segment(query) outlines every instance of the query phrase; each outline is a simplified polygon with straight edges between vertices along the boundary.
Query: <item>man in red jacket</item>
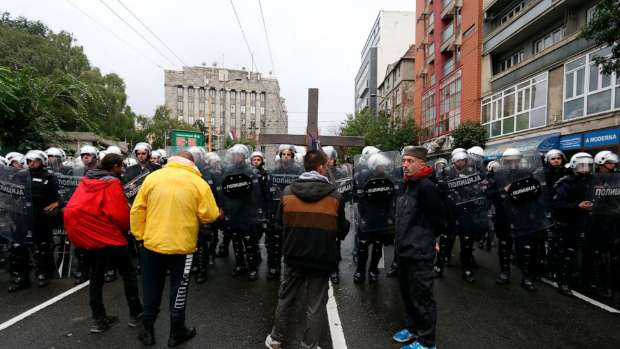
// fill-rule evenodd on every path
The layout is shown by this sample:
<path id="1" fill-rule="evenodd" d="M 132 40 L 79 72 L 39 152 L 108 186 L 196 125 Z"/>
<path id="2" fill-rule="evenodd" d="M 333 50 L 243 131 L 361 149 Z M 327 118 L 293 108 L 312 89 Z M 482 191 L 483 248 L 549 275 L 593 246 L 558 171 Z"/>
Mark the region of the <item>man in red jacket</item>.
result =
<path id="1" fill-rule="evenodd" d="M 77 247 L 85 248 L 90 270 L 90 305 L 94 322 L 89 331 L 99 333 L 104 331 L 110 326 L 118 322 L 118 316 L 107 316 L 103 302 L 102 291 L 104 283 L 104 274 L 107 260 L 113 261 L 123 279 L 125 294 L 130 311 L 129 326 L 134 327 L 142 324 L 142 305 L 140 301 L 136 272 L 132 265 L 130 254 L 124 234 L 129 230 L 130 223 L 129 216 L 130 210 L 119 179 L 122 172 L 122 156 L 115 154 L 108 154 L 101 162 L 101 169 L 89 170 L 69 201 L 64 211 L 64 217 L 65 229 L 71 242 Z"/>

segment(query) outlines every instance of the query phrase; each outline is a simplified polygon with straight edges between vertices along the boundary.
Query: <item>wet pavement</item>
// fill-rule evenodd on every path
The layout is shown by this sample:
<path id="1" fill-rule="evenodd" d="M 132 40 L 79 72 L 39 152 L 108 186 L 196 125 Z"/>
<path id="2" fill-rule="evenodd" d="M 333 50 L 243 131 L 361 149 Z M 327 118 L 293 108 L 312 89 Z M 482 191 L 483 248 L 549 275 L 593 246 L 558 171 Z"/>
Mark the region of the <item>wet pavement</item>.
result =
<path id="1" fill-rule="evenodd" d="M 536 282 L 536 292 L 530 293 L 520 287 L 520 272 L 513 266 L 512 283 L 506 286 L 496 285 L 497 257 L 495 251 L 477 250 L 475 256 L 479 267 L 475 271 L 476 282 L 468 283 L 462 279 L 457 252 L 450 268 L 445 269 L 444 276 L 435 282 L 435 296 L 438 306 L 437 346 L 443 348 L 620 348 L 620 317 L 577 298 L 562 297 L 552 286 Z M 233 278 L 230 274 L 234 266 L 234 256 L 216 259 L 205 284 L 196 285 L 192 277 L 187 310 L 187 323 L 197 328 L 198 335 L 180 348 L 264 348 L 264 338 L 270 331 L 276 306 L 279 282 L 266 280 L 266 257 L 262 261 L 259 281 L 251 282 L 244 276 Z M 126 327 L 128 316 L 121 283 L 119 279 L 104 286 L 104 300 L 108 314 L 120 315 L 120 323 L 101 334 L 90 334 L 89 329 L 92 320 L 88 303 L 88 286 L 0 331 L 0 348 L 139 348 L 143 346 L 136 338 L 139 329 Z M 396 278 L 387 278 L 383 269 L 378 283 L 353 284 L 354 265 L 352 257 L 353 233 L 343 243 L 340 284 L 334 285 L 334 292 L 347 348 L 398 348 L 402 346 L 391 339 L 392 335 L 404 326 L 404 312 Z M 0 324 L 74 287 L 72 278 L 54 280 L 45 288 L 34 287 L 15 293 L 5 293 L 9 274 L 1 273 L 0 281 Z M 284 348 L 298 348 L 305 327 L 304 294 L 299 294 L 299 302 Z M 162 311 L 156 324 L 156 348 L 166 348 L 169 327 L 167 290 L 163 296 Z M 334 348 L 327 323 L 320 344 L 323 349 Z M 620 306 L 617 298 L 605 302 L 619 310 Z M 386 260 L 391 262 L 392 250 L 386 247 Z"/>

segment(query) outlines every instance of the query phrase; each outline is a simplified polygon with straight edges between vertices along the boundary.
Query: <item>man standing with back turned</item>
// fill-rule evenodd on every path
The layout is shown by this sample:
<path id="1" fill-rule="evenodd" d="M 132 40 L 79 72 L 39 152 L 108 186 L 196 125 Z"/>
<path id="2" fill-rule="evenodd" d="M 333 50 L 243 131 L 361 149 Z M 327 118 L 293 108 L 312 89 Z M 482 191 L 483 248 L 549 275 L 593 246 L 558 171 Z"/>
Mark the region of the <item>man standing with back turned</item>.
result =
<path id="1" fill-rule="evenodd" d="M 170 334 L 168 346 L 174 347 L 192 338 L 196 333 L 195 327 L 185 326 L 185 311 L 193 254 L 196 250 L 199 222 L 205 224 L 214 222 L 218 216 L 218 209 L 208 184 L 202 178 L 191 153 L 183 151 L 169 159 L 165 168 L 149 175 L 144 181 L 131 209 L 131 230 L 137 240 L 144 242 L 141 252 L 143 284 L 143 327 L 138 337 L 145 346 L 155 345 L 154 324 L 160 307 L 167 271 L 170 271 Z"/>
<path id="2" fill-rule="evenodd" d="M 276 216 L 276 229 L 282 231 L 282 250 L 286 266 L 279 294 L 279 299 L 272 331 L 265 341 L 267 347 L 273 349 L 281 349 L 286 327 L 289 324 L 297 292 L 307 280 L 307 320 L 305 334 L 300 346 L 305 349 L 319 348 L 317 342 L 327 318 L 326 305 L 328 298 L 328 287 L 330 274 L 337 270 L 338 260 L 337 238 L 343 240 L 350 228 L 344 212 L 345 203 L 341 195 L 326 177 L 328 162 L 324 153 L 313 149 L 305 155 L 304 162 L 305 172 L 294 182 L 285 188 Z"/>
<path id="3" fill-rule="evenodd" d="M 436 238 L 442 233 L 446 233 L 445 212 L 442 203 L 440 193 L 436 185 L 437 180 L 432 166 L 426 165 L 427 148 L 408 146 L 403 149 L 402 154 L 403 169 L 406 183 L 406 192 L 397 200 L 395 217 L 396 223 L 395 228 L 396 232 L 395 251 L 398 257 L 401 296 L 404 302 L 407 315 L 406 327 L 392 337 L 395 341 L 403 343 L 417 339 L 412 343 L 400 349 L 434 349 L 437 315 L 437 307 L 433 297 L 433 265 L 436 253 Z"/>

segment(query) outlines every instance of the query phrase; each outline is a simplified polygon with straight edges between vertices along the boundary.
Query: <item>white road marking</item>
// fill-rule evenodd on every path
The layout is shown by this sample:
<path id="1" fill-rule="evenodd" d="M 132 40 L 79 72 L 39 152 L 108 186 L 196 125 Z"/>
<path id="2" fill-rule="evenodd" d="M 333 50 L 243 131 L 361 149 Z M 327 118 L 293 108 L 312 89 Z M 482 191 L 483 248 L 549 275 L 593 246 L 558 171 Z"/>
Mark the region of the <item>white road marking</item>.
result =
<path id="1" fill-rule="evenodd" d="M 329 284 L 328 297 L 328 302 L 326 306 L 327 309 L 329 326 L 332 340 L 332 345 L 333 349 L 347 349 L 344 333 L 342 327 L 333 290 L 333 285 L 330 279 Z"/>
<path id="2" fill-rule="evenodd" d="M 31 315 L 55 303 L 89 285 L 91 283 L 88 281 L 74 287 L 59 295 L 15 317 L 1 324 L 0 325 L 0 331 L 1 331 L 9 327 Z"/>
<path id="3" fill-rule="evenodd" d="M 620 314 L 620 311 L 590 298 L 577 292 L 573 290 L 571 290 L 574 296 L 587 302 L 602 309 L 615 314 Z M 542 281 L 557 288 L 558 287 L 557 283 L 551 281 L 545 278 L 542 278 Z"/>

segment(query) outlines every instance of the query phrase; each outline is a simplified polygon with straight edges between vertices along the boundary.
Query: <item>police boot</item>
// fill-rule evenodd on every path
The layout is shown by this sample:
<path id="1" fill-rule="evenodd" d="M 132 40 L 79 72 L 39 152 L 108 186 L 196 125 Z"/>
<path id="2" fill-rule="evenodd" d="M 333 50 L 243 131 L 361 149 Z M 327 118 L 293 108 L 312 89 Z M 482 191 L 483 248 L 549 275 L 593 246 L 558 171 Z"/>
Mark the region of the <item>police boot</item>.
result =
<path id="1" fill-rule="evenodd" d="M 22 245 L 15 245 L 11 247 L 11 253 L 9 256 L 9 270 L 11 275 L 10 279 L 11 285 L 7 288 L 8 292 L 14 292 L 31 286 L 28 269 L 28 249 Z"/>
<path id="2" fill-rule="evenodd" d="M 560 272 L 558 276 L 558 290 L 561 294 L 569 297 L 573 296 L 570 285 L 572 278 L 572 272 L 574 259 L 575 249 L 573 248 L 566 248 L 563 254 L 563 257 L 561 263 Z"/>
<path id="3" fill-rule="evenodd" d="M 339 272 L 332 272 L 331 276 L 330 274 L 330 279 L 333 284 L 338 284 L 340 280 L 339 276 Z"/>
<path id="4" fill-rule="evenodd" d="M 474 282 L 475 280 L 474 276 L 473 271 L 463 268 L 463 272 L 462 275 L 463 279 L 464 279 L 468 282 Z"/>
<path id="5" fill-rule="evenodd" d="M 204 257 L 204 253 L 201 253 L 201 254 L 198 259 L 198 265 L 196 273 L 196 283 L 198 284 L 202 284 L 206 282 L 207 280 L 207 267 L 205 263 Z M 203 252 L 205 251 L 204 249 Z"/>
<path id="6" fill-rule="evenodd" d="M 604 275 L 605 275 L 603 259 L 602 253 L 598 250 L 593 253 L 592 268 L 592 277 L 591 281 L 588 285 L 591 290 L 599 296 L 605 298 L 611 298 L 611 293 L 606 284 Z"/>
<path id="7" fill-rule="evenodd" d="M 390 269 L 386 274 L 387 277 L 390 278 L 397 277 L 398 275 L 398 264 L 395 262 L 394 261 L 391 265 Z"/>
<path id="8" fill-rule="evenodd" d="M 110 269 L 105 271 L 105 279 L 104 277 L 105 282 L 111 282 L 115 281 L 117 277 L 115 269 Z"/>
<path id="9" fill-rule="evenodd" d="M 521 262 L 521 267 L 523 275 L 521 286 L 525 289 L 530 292 L 534 292 L 535 291 L 533 283 L 533 271 L 535 255 L 534 254 L 533 245 L 528 243 L 524 243 L 520 249 L 522 261 Z"/>
<path id="10" fill-rule="evenodd" d="M 530 292 L 535 292 L 534 284 L 533 282 L 533 278 L 529 277 L 523 277 L 522 280 L 521 286 L 526 290 Z"/>
<path id="11" fill-rule="evenodd" d="M 358 268 L 356 272 L 354 274 L 354 283 L 362 283 L 365 281 L 366 277 L 366 269 L 364 268 L 362 269 Z"/>
<path id="12" fill-rule="evenodd" d="M 16 272 L 12 272 L 10 281 L 11 283 L 7 290 L 9 291 L 7 292 L 13 292 L 27 288 L 31 286 L 30 277 L 26 274 L 24 274 Z"/>
<path id="13" fill-rule="evenodd" d="M 50 244 L 46 242 L 42 242 L 39 246 L 38 250 L 35 256 L 37 263 L 36 275 L 37 279 L 37 287 L 43 287 L 49 285 L 48 274 L 50 269 L 53 264 L 53 258 L 51 254 L 50 248 Z"/>
<path id="14" fill-rule="evenodd" d="M 76 249 L 77 269 L 74 275 L 75 277 L 75 285 L 77 285 L 81 284 L 89 279 L 87 269 L 84 251 L 82 248 L 76 248 Z"/>
<path id="15" fill-rule="evenodd" d="M 146 346 L 151 346 L 155 344 L 154 325 L 154 321 L 145 319 L 143 321 L 143 327 L 140 331 L 138 335 L 138 337 L 142 343 Z"/>
<path id="16" fill-rule="evenodd" d="M 267 279 L 270 280 L 278 279 L 280 277 L 281 271 L 281 266 L 279 265 L 273 267 L 269 267 L 267 275 Z"/>
<path id="17" fill-rule="evenodd" d="M 170 332 L 170 336 L 168 342 L 168 347 L 175 347 L 192 338 L 196 335 L 196 329 L 192 326 L 187 326 L 183 323 L 171 323 Z"/>
<path id="18" fill-rule="evenodd" d="M 372 250 L 371 257 L 369 272 L 369 281 L 374 282 L 378 281 L 380 273 L 378 269 L 378 265 L 382 257 L 383 244 L 383 240 L 380 238 L 373 240 L 373 246 Z"/>
<path id="19" fill-rule="evenodd" d="M 372 282 L 377 282 L 379 278 L 380 270 L 379 272 L 378 268 L 371 268 L 373 269 L 369 269 L 369 281 Z"/>

